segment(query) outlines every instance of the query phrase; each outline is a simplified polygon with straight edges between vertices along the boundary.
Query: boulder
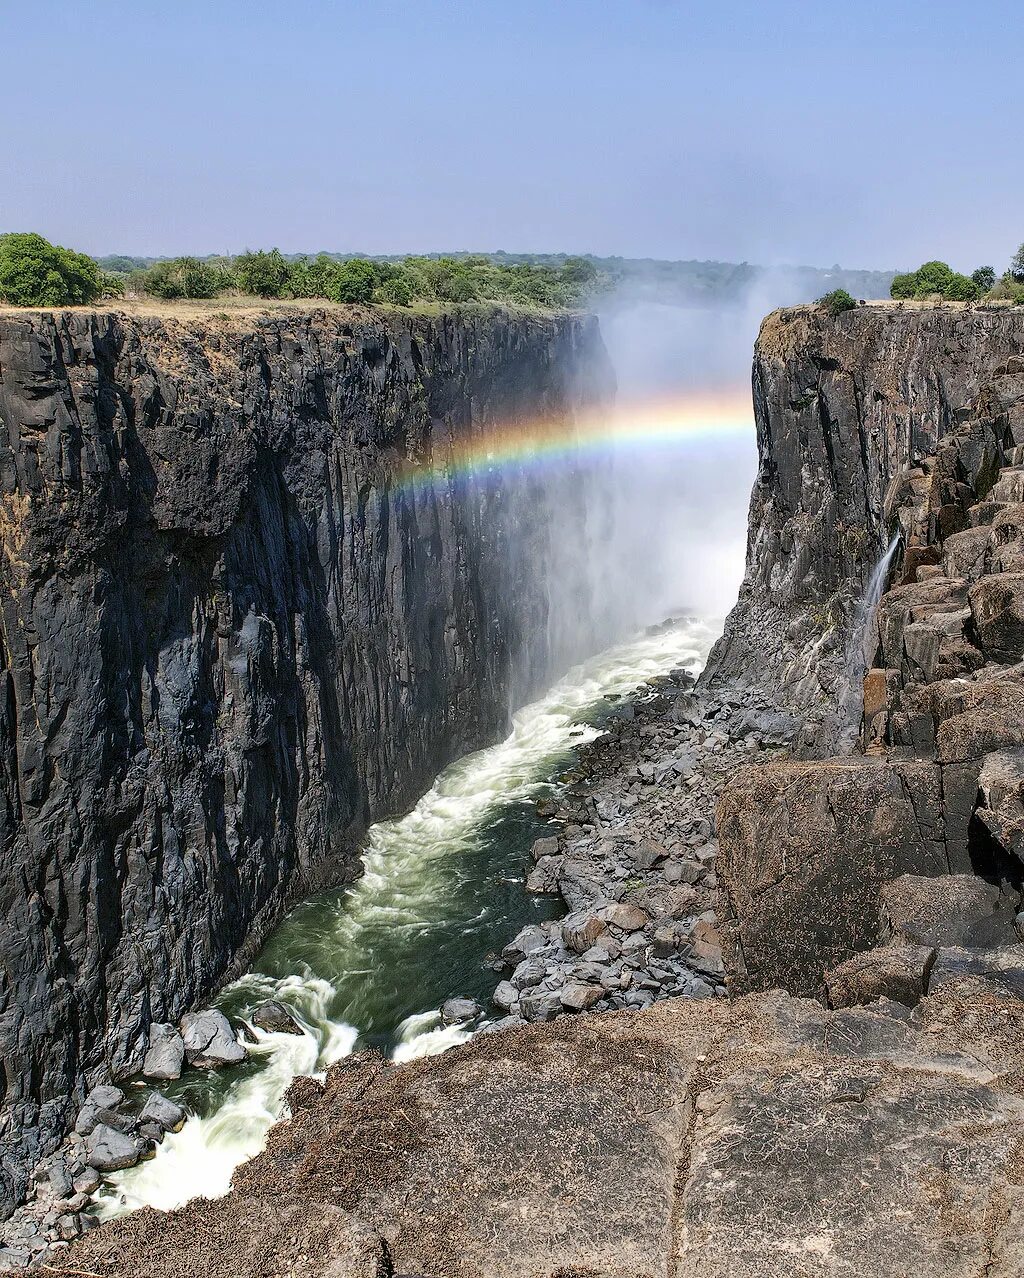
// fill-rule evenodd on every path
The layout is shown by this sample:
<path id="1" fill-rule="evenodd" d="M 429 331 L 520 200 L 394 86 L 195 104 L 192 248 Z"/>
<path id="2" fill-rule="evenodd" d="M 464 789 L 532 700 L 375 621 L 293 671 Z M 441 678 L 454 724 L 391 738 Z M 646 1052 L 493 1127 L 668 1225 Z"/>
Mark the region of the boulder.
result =
<path id="1" fill-rule="evenodd" d="M 601 984 L 594 984 L 575 981 L 571 981 L 562 987 L 558 994 L 562 1007 L 570 1010 L 581 1011 L 590 1007 L 604 996 L 605 990 Z"/>
<path id="2" fill-rule="evenodd" d="M 502 951 L 502 957 L 511 963 L 517 963 L 523 958 L 544 948 L 549 944 L 549 938 L 540 926 L 535 924 L 528 924 L 517 935 Z"/>
<path id="3" fill-rule="evenodd" d="M 669 852 L 664 846 L 651 839 L 643 839 L 639 845 L 631 850 L 631 856 L 638 870 L 643 871 L 650 871 L 669 858 Z"/>
<path id="4" fill-rule="evenodd" d="M 641 909 L 634 905 L 622 902 L 617 902 L 602 908 L 600 914 L 607 924 L 617 927 L 626 932 L 637 932 L 646 927 L 650 921 L 649 916 Z"/>
<path id="5" fill-rule="evenodd" d="M 1024 656 L 1024 573 L 1003 573 L 983 577 L 970 588 L 969 597 L 975 629 L 987 660 L 1002 664 L 1018 663 Z"/>
<path id="6" fill-rule="evenodd" d="M 1016 943 L 995 949 L 952 947 L 939 949 L 931 972 L 929 990 L 935 992 L 969 978 L 980 978 L 995 989 L 1009 994 L 1020 1000 L 1024 1000 L 1024 945 Z"/>
<path id="7" fill-rule="evenodd" d="M 492 998 L 494 1005 L 503 1011 L 508 1012 L 519 1000 L 519 990 L 508 981 L 501 981 L 495 989 Z"/>
<path id="8" fill-rule="evenodd" d="M 89 1134 L 86 1141 L 86 1155 L 89 1165 L 101 1172 L 108 1172 L 134 1166 L 141 1158 L 144 1147 L 130 1136 L 103 1124 L 97 1124 Z"/>
<path id="9" fill-rule="evenodd" d="M 173 1025 L 165 1023 L 152 1023 L 149 1028 L 149 1048 L 143 1061 L 142 1072 L 144 1077 L 157 1081 L 172 1081 L 180 1078 L 185 1056 L 185 1047 L 181 1035 Z"/>
<path id="10" fill-rule="evenodd" d="M 547 973 L 547 965 L 542 959 L 534 958 L 527 958 L 518 964 L 511 975 L 509 982 L 515 990 L 520 990 L 541 984 Z"/>
<path id="11" fill-rule="evenodd" d="M 140 1122 L 145 1123 L 154 1123 L 159 1125 L 163 1130 L 168 1132 L 181 1130 L 186 1118 L 186 1111 L 174 1102 L 157 1092 L 151 1092 L 146 1101 L 140 1113 Z"/>
<path id="12" fill-rule="evenodd" d="M 472 1021 L 481 1015 L 483 1010 L 480 1004 L 474 1000 L 463 997 L 454 997 L 445 1001 L 440 1010 L 442 1024 L 448 1026 L 465 1024 Z"/>
<path id="13" fill-rule="evenodd" d="M 927 991 L 928 979 L 936 951 L 930 947 L 903 942 L 873 949 L 857 955 L 827 972 L 824 979 L 831 1006 L 837 1008 L 871 1003 L 882 998 L 891 999 L 909 1007 L 915 1006 Z"/>
<path id="14" fill-rule="evenodd" d="M 246 1059 L 247 1053 L 243 1045 L 239 1043 L 227 1019 L 222 1012 L 212 1009 L 184 1015 L 180 1023 L 180 1028 L 186 1058 L 190 1064 L 203 1068 L 216 1068 L 240 1063 Z"/>
<path id="15" fill-rule="evenodd" d="M 996 751 L 984 757 L 978 780 L 981 801 L 974 814 L 1006 855 L 1005 868 L 1017 870 L 1017 878 L 1024 869 L 1024 749 Z"/>
<path id="16" fill-rule="evenodd" d="M 1017 897 L 1012 902 L 1005 898 L 999 886 L 972 875 L 947 875 L 936 877 L 904 875 L 882 887 L 880 894 L 883 932 L 916 945 L 936 948 L 944 946 L 986 946 L 1014 940 L 1013 922 L 1017 907 Z"/>
<path id="17" fill-rule="evenodd" d="M 559 839 L 555 836 L 548 836 L 536 839 L 531 848 L 531 857 L 535 863 L 544 857 L 556 857 L 559 851 Z"/>
<path id="18" fill-rule="evenodd" d="M 268 1000 L 255 1007 L 250 1018 L 253 1024 L 266 1032 L 302 1035 L 304 1031 L 286 1005 L 277 1000 Z"/>
<path id="19" fill-rule="evenodd" d="M 596 914 L 577 911 L 565 917 L 561 924 L 563 942 L 567 948 L 576 953 L 581 954 L 590 948 L 606 930 L 606 923 Z"/>
<path id="20" fill-rule="evenodd" d="M 740 771 L 723 790 L 718 805 L 720 926 L 725 963 L 738 990 L 781 987 L 800 994 L 818 996 L 825 973 L 877 941 L 881 887 L 902 874 L 939 875 L 949 870 L 943 822 L 943 793 L 939 765 L 925 760 L 846 758 L 821 761 L 767 763 Z"/>
<path id="21" fill-rule="evenodd" d="M 520 1016 L 527 1022 L 547 1021 L 552 1019 L 563 1009 L 558 991 L 545 990 L 535 987 L 522 992 L 520 996 Z"/>
<path id="22" fill-rule="evenodd" d="M 107 1084 L 95 1086 L 86 1097 L 86 1104 L 90 1105 L 97 1109 L 115 1111 L 122 1105 L 125 1099 L 125 1094 L 120 1088 Z"/>

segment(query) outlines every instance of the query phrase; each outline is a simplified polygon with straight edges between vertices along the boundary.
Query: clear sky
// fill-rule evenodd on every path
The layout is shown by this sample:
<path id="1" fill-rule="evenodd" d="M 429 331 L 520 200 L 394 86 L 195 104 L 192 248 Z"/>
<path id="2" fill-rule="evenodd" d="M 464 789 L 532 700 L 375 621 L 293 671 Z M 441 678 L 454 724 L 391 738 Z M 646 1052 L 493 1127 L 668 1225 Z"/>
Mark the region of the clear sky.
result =
<path id="1" fill-rule="evenodd" d="M 1002 268 L 1024 235 L 1024 95 L 1020 73 L 1023 0 L 545 0 L 88 0 L 0 0 L 0 230 L 32 230 L 94 253 L 224 252 L 276 245 L 286 251 L 559 250 L 643 256 L 897 267 L 940 256 L 964 270 L 984 262 Z"/>

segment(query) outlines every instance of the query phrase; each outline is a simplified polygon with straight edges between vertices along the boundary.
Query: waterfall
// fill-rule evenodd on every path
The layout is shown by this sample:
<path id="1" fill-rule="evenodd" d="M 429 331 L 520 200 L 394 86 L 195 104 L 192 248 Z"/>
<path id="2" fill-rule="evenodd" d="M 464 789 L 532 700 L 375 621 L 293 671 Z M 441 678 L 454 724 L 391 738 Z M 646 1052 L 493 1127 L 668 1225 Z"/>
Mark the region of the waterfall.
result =
<path id="1" fill-rule="evenodd" d="M 850 644 L 849 665 L 851 672 L 851 680 L 855 683 L 871 663 L 874 653 L 874 645 L 870 645 L 876 609 L 886 584 L 893 561 L 902 539 L 902 533 L 897 529 L 884 553 L 875 566 L 870 577 L 864 594 L 855 612 Z"/>

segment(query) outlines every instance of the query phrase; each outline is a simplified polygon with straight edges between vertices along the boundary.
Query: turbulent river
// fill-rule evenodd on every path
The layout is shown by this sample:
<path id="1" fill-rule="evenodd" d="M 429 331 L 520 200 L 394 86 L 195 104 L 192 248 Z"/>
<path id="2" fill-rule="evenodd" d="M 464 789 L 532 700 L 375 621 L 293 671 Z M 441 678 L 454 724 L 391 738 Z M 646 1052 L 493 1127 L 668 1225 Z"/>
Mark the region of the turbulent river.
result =
<path id="1" fill-rule="evenodd" d="M 441 1027 L 438 1008 L 448 996 L 474 996 L 486 1007 L 499 976 L 484 963 L 526 923 L 560 914 L 557 901 L 525 893 L 524 878 L 531 841 L 550 830 L 536 818 L 535 800 L 552 791 L 553 780 L 571 761 L 574 748 L 597 735 L 614 699 L 676 666 L 700 669 L 717 632 L 703 622 L 685 621 L 666 626 L 602 653 L 573 669 L 539 700 L 515 713 L 509 737 L 448 767 L 408 816 L 374 825 L 367 838 L 363 875 L 354 884 L 303 903 L 282 922 L 258 957 L 253 971 L 224 990 L 217 1004 L 235 1021 L 245 1020 L 258 1003 L 274 997 L 290 1007 L 306 1031 L 300 1036 L 256 1031 L 248 1063 L 220 1074 L 191 1070 L 166 1091 L 193 1114 L 180 1132 L 166 1138 L 154 1159 L 112 1177 L 99 1208 L 107 1216 L 147 1204 L 166 1210 L 199 1195 L 213 1197 L 227 1192 L 235 1166 L 261 1150 L 269 1128 L 280 1115 L 286 1088 L 298 1074 L 316 1074 L 357 1048 L 374 1047 L 398 1061 L 438 1052 L 471 1036 L 467 1029 Z"/>

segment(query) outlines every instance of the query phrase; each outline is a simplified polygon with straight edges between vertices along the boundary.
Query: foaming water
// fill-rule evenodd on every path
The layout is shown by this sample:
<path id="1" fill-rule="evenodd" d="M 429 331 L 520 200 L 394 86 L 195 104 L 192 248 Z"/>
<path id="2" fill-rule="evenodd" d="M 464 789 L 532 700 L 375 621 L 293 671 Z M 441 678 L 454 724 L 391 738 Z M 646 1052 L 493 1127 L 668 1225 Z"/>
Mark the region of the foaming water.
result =
<path id="1" fill-rule="evenodd" d="M 450 765 L 407 816 L 378 824 L 369 831 L 362 877 L 347 888 L 322 895 L 298 907 L 271 936 L 251 973 L 225 989 L 218 1003 L 234 1020 L 247 1020 L 258 1003 L 273 998 L 289 1006 L 303 1030 L 302 1035 L 255 1033 L 247 1064 L 215 1075 L 192 1070 L 167 1091 L 194 1114 L 179 1133 L 167 1137 L 153 1160 L 115 1175 L 99 1209 L 110 1216 L 147 1204 L 166 1210 L 199 1195 L 215 1197 L 227 1192 L 235 1167 L 261 1150 L 270 1127 L 281 1115 L 287 1087 L 298 1074 L 317 1074 L 358 1047 L 375 1047 L 399 1061 L 440 1052 L 471 1037 L 471 1029 L 442 1026 L 437 1009 L 446 998 L 462 994 L 487 1004 L 496 978 L 484 961 L 526 923 L 558 914 L 554 900 L 527 895 L 523 880 L 530 843 L 547 829 L 537 819 L 533 802 L 552 787 L 550 779 L 571 760 L 574 747 L 599 735 L 601 714 L 611 699 L 674 667 L 684 665 L 696 672 L 703 664 L 718 629 L 691 619 L 657 629 L 578 665 L 539 700 L 515 713 L 507 739 Z"/>

